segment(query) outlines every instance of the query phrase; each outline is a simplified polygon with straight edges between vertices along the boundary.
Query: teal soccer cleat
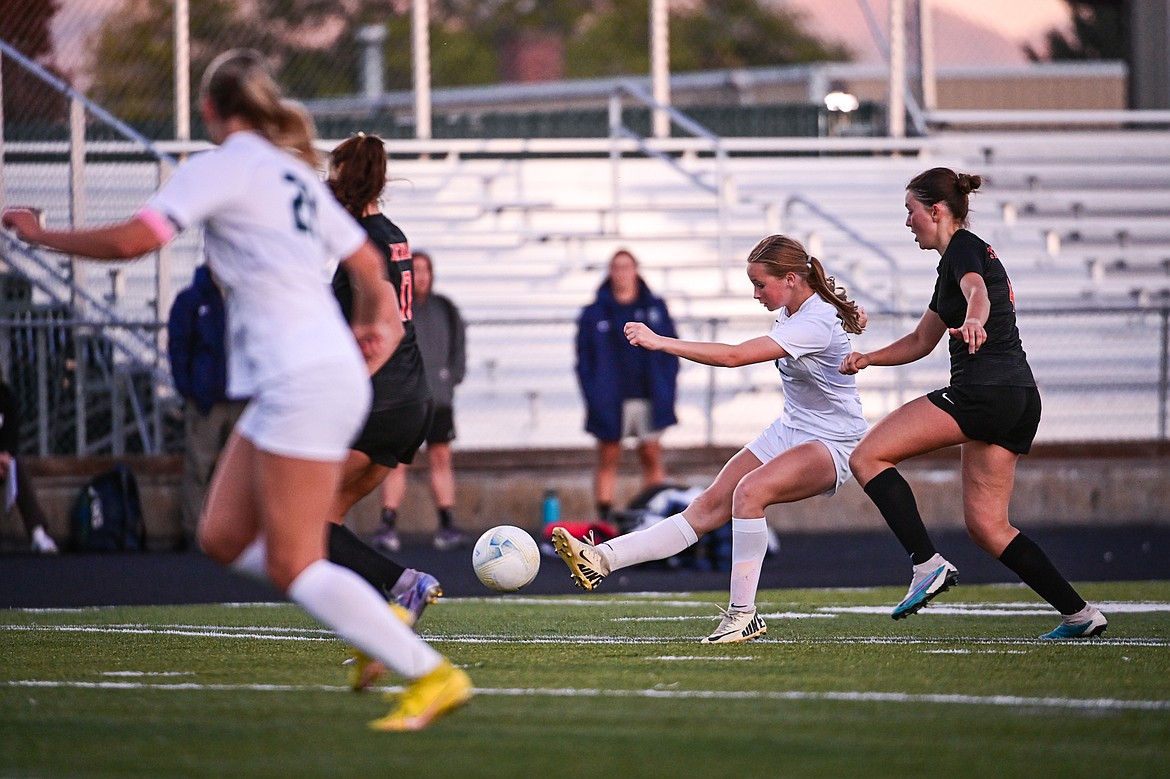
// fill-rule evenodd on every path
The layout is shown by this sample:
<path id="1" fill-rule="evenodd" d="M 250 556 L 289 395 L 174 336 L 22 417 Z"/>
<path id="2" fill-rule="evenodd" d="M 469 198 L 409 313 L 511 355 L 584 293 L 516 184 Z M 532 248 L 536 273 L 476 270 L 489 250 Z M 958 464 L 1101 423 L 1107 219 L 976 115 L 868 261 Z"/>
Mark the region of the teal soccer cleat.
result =
<path id="1" fill-rule="evenodd" d="M 1060 624 L 1052 631 L 1039 638 L 1050 640 L 1061 640 L 1096 637 L 1104 633 L 1108 625 L 1108 621 L 1104 615 L 1096 606 L 1086 605 L 1086 607 L 1076 614 L 1064 616 Z"/>
<path id="2" fill-rule="evenodd" d="M 906 596 L 892 611 L 891 616 L 894 620 L 902 619 L 917 612 L 937 596 L 957 584 L 958 578 L 957 568 L 937 554 L 926 563 L 914 566 L 914 573 L 911 585 Z"/>

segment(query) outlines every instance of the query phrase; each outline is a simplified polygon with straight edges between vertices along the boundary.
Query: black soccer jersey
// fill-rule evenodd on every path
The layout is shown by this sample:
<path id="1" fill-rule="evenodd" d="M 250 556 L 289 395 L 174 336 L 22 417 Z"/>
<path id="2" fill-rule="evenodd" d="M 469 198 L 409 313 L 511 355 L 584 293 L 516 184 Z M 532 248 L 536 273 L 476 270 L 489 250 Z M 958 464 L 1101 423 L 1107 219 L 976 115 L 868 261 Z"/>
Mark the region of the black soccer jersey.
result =
<path id="1" fill-rule="evenodd" d="M 372 377 L 373 391 L 371 411 L 387 409 L 429 398 L 430 394 L 412 320 L 413 278 L 412 254 L 406 237 L 402 231 L 381 213 L 360 218 L 360 223 L 384 257 L 387 276 L 397 292 L 405 332 L 402 341 L 384 366 Z M 333 289 L 347 322 L 352 318 L 353 291 L 348 274 L 340 266 L 332 279 Z"/>
<path id="2" fill-rule="evenodd" d="M 975 354 L 968 354 L 968 345 L 958 338 L 950 338 L 951 385 L 1035 386 L 1035 381 L 1022 346 L 1017 326 L 1013 291 L 1003 264 L 989 245 L 967 230 L 961 228 L 953 235 L 938 264 L 938 277 L 929 308 L 937 313 L 948 328 L 960 328 L 967 314 L 967 302 L 958 283 L 965 274 L 973 272 L 983 277 L 990 301 L 990 313 L 985 326 L 987 340 Z"/>

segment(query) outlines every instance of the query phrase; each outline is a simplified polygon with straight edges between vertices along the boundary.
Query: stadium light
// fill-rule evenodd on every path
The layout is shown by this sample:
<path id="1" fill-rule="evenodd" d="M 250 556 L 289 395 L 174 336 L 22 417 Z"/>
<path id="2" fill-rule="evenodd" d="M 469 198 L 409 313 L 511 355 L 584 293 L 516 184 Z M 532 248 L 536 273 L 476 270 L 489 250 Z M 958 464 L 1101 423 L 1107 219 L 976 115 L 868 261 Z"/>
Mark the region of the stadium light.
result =
<path id="1" fill-rule="evenodd" d="M 835 112 L 848 113 L 858 109 L 859 105 L 859 99 L 854 95 L 841 89 L 834 89 L 824 96 L 824 104 L 827 110 Z"/>

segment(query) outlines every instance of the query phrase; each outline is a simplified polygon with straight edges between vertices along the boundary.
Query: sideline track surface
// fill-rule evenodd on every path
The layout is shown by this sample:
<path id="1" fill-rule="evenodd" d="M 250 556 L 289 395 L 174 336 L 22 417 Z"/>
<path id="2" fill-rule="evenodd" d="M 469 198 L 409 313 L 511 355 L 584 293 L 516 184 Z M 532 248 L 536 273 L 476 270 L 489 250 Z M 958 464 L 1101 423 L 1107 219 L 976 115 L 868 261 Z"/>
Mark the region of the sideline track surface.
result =
<path id="1" fill-rule="evenodd" d="M 137 605 L 280 601 L 280 596 L 271 588 L 228 571 L 193 551 L 70 555 L 55 557 L 15 554 L 0 556 L 0 608 L 60 608 L 117 605 Z M 760 588 L 889 586 L 909 583 L 910 569 L 903 551 L 889 532 L 865 533 L 791 534 L 781 536 L 781 552 L 766 558 Z M 1151 525 L 1103 528 L 1026 529 L 1072 582 L 1170 580 L 1170 526 Z M 447 597 L 492 596 L 475 577 L 470 565 L 470 547 L 442 552 L 432 549 L 428 539 L 408 539 L 401 552 L 392 556 L 402 564 L 432 573 L 440 579 Z M 668 569 L 659 564 L 626 569 L 607 578 L 598 592 L 685 591 L 719 591 L 728 587 L 728 572 Z M 933 532 L 937 548 L 960 569 L 960 584 L 1015 582 L 1014 574 L 978 549 L 962 532 Z M 559 558 L 544 556 L 538 578 L 522 592 L 528 596 L 578 593 Z"/>

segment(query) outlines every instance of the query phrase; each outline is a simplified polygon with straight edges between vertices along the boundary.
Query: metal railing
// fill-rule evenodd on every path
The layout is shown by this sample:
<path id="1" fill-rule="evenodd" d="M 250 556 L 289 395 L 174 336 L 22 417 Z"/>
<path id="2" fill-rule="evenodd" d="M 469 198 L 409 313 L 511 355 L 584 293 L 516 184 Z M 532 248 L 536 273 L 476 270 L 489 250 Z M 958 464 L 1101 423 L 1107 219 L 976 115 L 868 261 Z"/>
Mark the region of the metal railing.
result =
<path id="1" fill-rule="evenodd" d="M 170 299 L 166 250 L 155 253 L 156 296 L 153 322 L 129 322 L 87 284 L 85 268 L 75 258 L 63 263 L 51 259 L 52 253 L 27 247 L 9 233 L 0 233 L 0 256 L 50 302 L 15 306 L 16 319 L 0 319 L 0 364 L 23 398 L 35 398 L 34 408 L 24 410 L 36 429 L 35 449 L 39 454 L 158 453 L 166 448 L 163 418 L 164 406 L 173 395 L 160 337 L 163 309 Z M 69 139 L 67 143 L 70 223 L 75 227 L 85 224 L 88 209 L 86 199 L 87 155 L 91 150 L 86 131 L 86 113 L 128 141 L 134 151 L 156 162 L 160 182 L 177 163 L 174 157 L 0 39 L 0 55 L 28 71 L 69 102 Z M 7 148 L 0 128 L 0 172 L 4 168 Z M 6 201 L 5 177 L 0 173 L 0 206 Z"/>
<path id="2" fill-rule="evenodd" d="M 121 356 L 115 343 L 155 338 L 162 326 L 154 322 L 98 323 L 70 318 L 68 308 L 40 306 L 0 318 L 0 368 L 21 404 L 23 450 L 41 455 L 156 454 L 176 449 L 181 428 L 177 421 L 178 404 L 164 363 L 149 364 Z"/>
<path id="3" fill-rule="evenodd" d="M 642 154 L 659 160 L 678 172 L 694 186 L 713 195 L 716 218 L 718 263 L 726 292 L 727 270 L 730 260 L 728 233 L 728 216 L 730 201 L 733 196 L 730 179 L 727 174 L 727 153 L 722 138 L 673 107 L 659 103 L 650 94 L 634 83 L 623 83 L 614 89 L 609 100 L 610 152 L 612 183 L 612 211 L 615 233 L 620 233 L 621 191 L 621 176 L 620 169 L 622 154 L 615 142 L 621 139 L 631 139 Z M 623 122 L 623 95 L 631 97 L 655 112 L 663 112 L 674 125 L 707 142 L 715 159 L 714 182 L 708 182 L 703 175 L 689 170 L 672 156 L 653 147 Z"/>
<path id="4" fill-rule="evenodd" d="M 1167 422 L 1170 405 L 1170 306 L 1143 308 L 1082 308 L 1022 310 L 1018 317 L 1024 345 L 1043 397 L 1044 413 L 1037 440 L 1042 443 L 1170 440 Z M 537 320 L 471 319 L 468 324 L 468 372 L 455 401 L 460 448 L 587 447 L 593 442 L 583 430 L 584 411 L 573 367 L 575 320 L 569 316 Z M 733 369 L 714 368 L 683 361 L 678 383 L 679 424 L 664 434 L 666 447 L 741 446 L 781 413 L 784 399 L 775 367 L 768 363 Z M 925 359 L 903 366 L 868 369 L 857 375 L 865 412 L 871 424 L 906 402 L 950 382 L 946 339 Z M 771 320 L 765 313 L 752 316 L 675 318 L 681 338 L 736 343 L 767 333 Z M 912 331 L 922 311 L 874 313 L 864 333 L 851 339 L 856 349 L 869 352 Z"/>
<path id="5" fill-rule="evenodd" d="M 866 299 L 877 305 L 876 311 L 888 313 L 900 310 L 902 306 L 900 267 L 897 261 L 884 247 L 868 238 L 841 219 L 807 197 L 801 196 L 790 196 L 784 204 L 784 213 L 787 218 L 794 206 L 802 206 L 839 231 L 854 243 L 866 249 L 886 264 L 890 275 L 890 295 L 888 300 L 883 301 L 864 294 L 863 290 L 856 284 L 849 285 Z M 848 276 L 838 268 L 834 273 L 844 280 Z"/>

